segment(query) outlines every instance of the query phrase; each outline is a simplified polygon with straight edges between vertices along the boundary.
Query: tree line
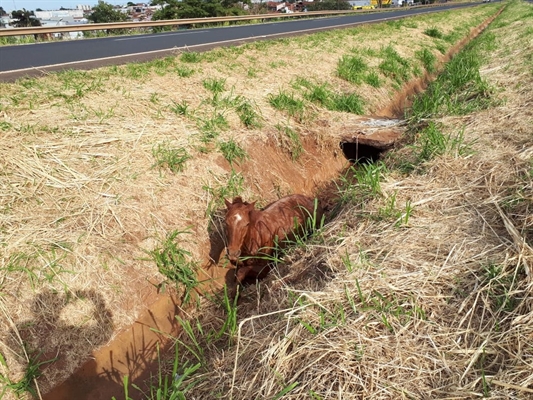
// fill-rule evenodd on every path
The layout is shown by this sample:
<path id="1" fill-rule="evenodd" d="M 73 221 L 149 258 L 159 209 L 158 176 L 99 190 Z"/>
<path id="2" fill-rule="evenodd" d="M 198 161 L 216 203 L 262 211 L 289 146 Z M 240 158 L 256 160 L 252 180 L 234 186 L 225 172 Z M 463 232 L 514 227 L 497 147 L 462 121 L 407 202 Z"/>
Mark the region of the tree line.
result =
<path id="1" fill-rule="evenodd" d="M 155 11 L 151 20 L 161 20 L 234 16 L 248 14 L 251 8 L 255 14 L 268 12 L 266 2 L 252 4 L 251 0 L 244 0 L 238 1 L 230 0 L 152 0 L 150 6 L 161 5 L 161 9 Z M 122 22 L 128 20 L 129 16 L 111 4 L 103 0 L 99 0 L 97 5 L 93 7 L 91 14 L 87 15 L 88 20 L 94 23 L 101 23 Z M 41 26 L 41 22 L 36 17 L 34 12 L 24 9 L 11 12 L 11 18 L 17 21 L 12 22 L 14 27 L 24 27 Z M 351 8 L 350 4 L 345 0 L 321 0 L 306 5 L 307 11 L 340 10 L 347 10 Z M 0 16 L 8 15 L 0 6 Z M 293 4 L 299 0 L 286 0 L 287 3 Z M 135 6 L 134 2 L 128 2 L 128 6 Z"/>

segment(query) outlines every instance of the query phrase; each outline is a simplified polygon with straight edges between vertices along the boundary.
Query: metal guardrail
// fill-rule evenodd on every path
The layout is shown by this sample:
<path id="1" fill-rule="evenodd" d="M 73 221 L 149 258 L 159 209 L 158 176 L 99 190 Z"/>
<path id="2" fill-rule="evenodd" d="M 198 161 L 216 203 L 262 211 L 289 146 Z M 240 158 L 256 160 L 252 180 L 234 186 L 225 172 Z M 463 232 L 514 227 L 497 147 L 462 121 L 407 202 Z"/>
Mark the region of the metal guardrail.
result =
<path id="1" fill-rule="evenodd" d="M 197 24 L 205 24 L 227 22 L 233 22 L 279 18 L 300 18 L 312 16 L 346 14 L 376 11 L 376 10 L 346 10 L 342 11 L 326 11 L 304 12 L 286 14 L 284 13 L 260 14 L 240 16 L 182 19 L 135 22 L 103 23 L 39 27 L 0 29 L 0 37 L 29 35 L 79 31 L 88 31 L 118 29 L 146 28 L 150 27 L 171 26 L 179 26 Z"/>

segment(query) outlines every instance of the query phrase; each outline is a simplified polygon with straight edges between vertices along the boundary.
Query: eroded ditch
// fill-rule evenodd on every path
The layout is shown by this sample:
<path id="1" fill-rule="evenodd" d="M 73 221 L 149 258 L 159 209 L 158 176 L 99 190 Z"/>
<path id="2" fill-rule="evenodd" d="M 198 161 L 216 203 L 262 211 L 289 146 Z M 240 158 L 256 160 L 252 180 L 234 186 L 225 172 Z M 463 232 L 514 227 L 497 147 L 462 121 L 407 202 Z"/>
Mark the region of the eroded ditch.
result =
<path id="1" fill-rule="evenodd" d="M 380 154 L 392 148 L 406 128 L 401 118 L 414 96 L 424 91 L 428 84 L 436 76 L 426 75 L 406 84 L 402 90 L 396 94 L 389 104 L 374 116 L 354 116 L 341 127 L 333 131 L 327 121 L 322 121 L 303 143 L 306 154 L 305 162 L 295 163 L 274 144 L 253 143 L 246 148 L 251 160 L 264 160 L 243 165 L 240 171 L 247 176 L 256 176 L 256 186 L 262 190 L 276 190 L 281 184 L 290 186 L 292 191 L 312 195 L 319 195 L 324 203 L 334 201 L 334 194 L 328 189 L 352 160 L 361 159 L 372 161 L 379 158 Z M 159 368 L 156 354 L 157 348 L 162 354 L 171 348 L 172 342 L 169 338 L 179 333 L 179 325 L 175 317 L 183 314 L 179 297 L 168 293 L 158 293 L 138 320 L 128 329 L 118 333 L 110 343 L 94 351 L 85 363 L 74 372 L 70 377 L 42 397 L 46 400 L 79 399 L 96 400 L 124 397 L 123 376 L 129 376 L 129 381 L 139 386 Z M 203 282 L 196 294 L 220 291 L 226 283 L 232 284 L 232 271 L 218 264 L 224 247 L 222 238 L 215 235 L 210 242 L 204 244 L 203 266 L 199 273 L 199 281 Z M 499 15 L 500 11 L 473 30 L 470 34 L 458 43 L 440 60 L 442 66 L 490 24 Z M 327 139 L 319 142 L 313 139 L 318 136 Z M 130 397 L 135 399 L 135 393 L 130 393 Z"/>

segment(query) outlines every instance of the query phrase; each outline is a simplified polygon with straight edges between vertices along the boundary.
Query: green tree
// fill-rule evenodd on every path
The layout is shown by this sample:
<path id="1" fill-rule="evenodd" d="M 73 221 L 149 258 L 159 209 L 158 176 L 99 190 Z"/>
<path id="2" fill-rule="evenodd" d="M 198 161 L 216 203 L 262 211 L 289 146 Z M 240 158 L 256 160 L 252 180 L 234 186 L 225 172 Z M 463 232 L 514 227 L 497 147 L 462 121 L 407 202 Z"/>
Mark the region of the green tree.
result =
<path id="1" fill-rule="evenodd" d="M 348 1 L 344 0 L 326 0 L 318 2 L 316 1 L 308 5 L 308 10 L 311 11 L 340 10 L 348 10 L 352 8 Z"/>
<path id="2" fill-rule="evenodd" d="M 30 27 L 41 26 L 41 21 L 35 17 L 34 11 L 29 11 L 25 9 L 13 11 L 11 15 L 13 19 L 18 20 L 12 24 L 15 27 Z"/>
<path id="3" fill-rule="evenodd" d="M 223 0 L 185 0 L 181 1 L 175 0 L 166 0 L 166 4 L 162 9 L 155 12 L 152 17 L 153 20 L 160 20 L 179 19 L 212 17 L 244 14 L 244 10 L 241 8 L 233 6 L 233 1 Z M 154 0 L 151 4 L 159 4 L 159 0 Z"/>
<path id="4" fill-rule="evenodd" d="M 0 6 L 0 17 L 6 16 L 8 15 L 3 8 L 3 7 Z M 5 26 L 4 20 L 0 20 L 0 28 L 4 28 Z"/>
<path id="5" fill-rule="evenodd" d="M 99 0 L 97 6 L 93 7 L 92 12 L 87 18 L 89 20 L 95 23 L 103 23 L 120 22 L 128 20 L 128 15 L 116 9 L 111 5 L 102 0 Z"/>
<path id="6" fill-rule="evenodd" d="M 187 0 L 183 1 L 171 0 L 167 0 L 167 5 L 153 13 L 152 20 L 164 20 L 188 18 L 198 18 L 207 17 L 210 15 L 203 9 L 201 0 Z"/>

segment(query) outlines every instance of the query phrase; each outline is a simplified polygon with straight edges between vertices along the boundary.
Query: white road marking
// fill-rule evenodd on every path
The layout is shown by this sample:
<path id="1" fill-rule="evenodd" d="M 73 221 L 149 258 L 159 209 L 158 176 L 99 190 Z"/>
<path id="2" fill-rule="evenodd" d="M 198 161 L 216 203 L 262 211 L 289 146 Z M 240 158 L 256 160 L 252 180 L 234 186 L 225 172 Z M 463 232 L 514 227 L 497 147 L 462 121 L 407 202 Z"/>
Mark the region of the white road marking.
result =
<path id="1" fill-rule="evenodd" d="M 100 61 L 133 57 L 148 54 L 162 53 L 166 52 L 187 50 L 189 51 L 194 48 L 207 46 L 214 47 L 218 45 L 233 43 L 238 44 L 242 44 L 258 38 L 258 37 L 253 37 L 226 40 L 208 43 L 186 46 L 176 47 L 158 50 L 114 56 L 68 62 L 64 63 L 52 64 L 35 67 L 4 71 L 0 71 L 0 80 L 4 74 L 5 75 L 15 72 L 20 73 L 27 71 L 45 71 L 50 68 L 65 67 L 72 65 L 80 65 Z M 296 31 L 300 33 L 309 33 L 343 27 L 355 26 L 368 24 L 369 22 L 364 22 L 348 23 L 327 27 L 313 28 Z M 292 32 L 278 33 L 258 36 L 262 38 L 273 38 L 290 34 L 296 32 Z M 390 20 L 400 19 L 403 17 L 390 17 L 370 22 L 383 22 Z M 417 15 L 431 13 L 431 11 L 427 11 L 416 14 Z"/>

